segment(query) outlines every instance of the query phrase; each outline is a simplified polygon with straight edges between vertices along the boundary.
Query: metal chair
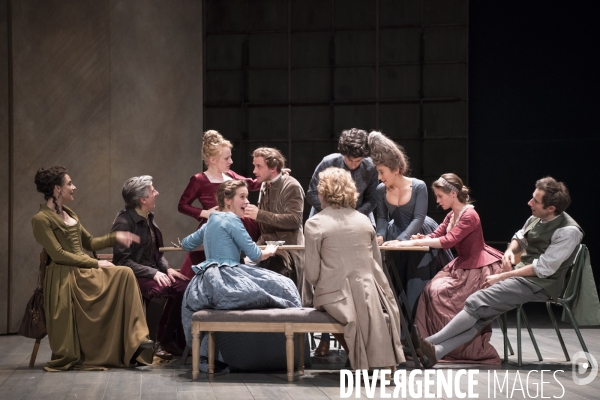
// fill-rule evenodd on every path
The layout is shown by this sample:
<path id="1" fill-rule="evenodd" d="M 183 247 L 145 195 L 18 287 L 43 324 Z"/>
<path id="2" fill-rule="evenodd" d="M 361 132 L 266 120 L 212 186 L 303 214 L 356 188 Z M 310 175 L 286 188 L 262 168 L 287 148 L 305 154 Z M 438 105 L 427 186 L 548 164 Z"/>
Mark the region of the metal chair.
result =
<path id="1" fill-rule="evenodd" d="M 575 250 L 576 254 L 573 263 L 569 268 L 562 293 L 558 298 L 545 301 L 549 315 L 564 353 L 567 362 L 571 360 L 559 329 L 551 305 L 554 304 L 563 307 L 567 313 L 579 340 L 584 352 L 589 353 L 586 345 L 580 332 L 578 324 L 573 314 L 569 305 L 577 296 L 581 282 L 581 278 L 586 259 L 590 256 L 587 247 L 581 243 Z M 521 305 L 517 309 L 517 344 L 518 366 L 522 366 L 521 326 L 521 317 L 525 323 L 539 360 L 543 361 L 541 354 L 526 317 L 525 312 Z M 508 341 L 505 328 L 504 329 L 504 361 L 508 362 L 507 349 L 507 343 Z M 503 315 L 504 324 L 506 327 L 506 314 Z M 592 364 L 592 360 L 588 360 Z"/>

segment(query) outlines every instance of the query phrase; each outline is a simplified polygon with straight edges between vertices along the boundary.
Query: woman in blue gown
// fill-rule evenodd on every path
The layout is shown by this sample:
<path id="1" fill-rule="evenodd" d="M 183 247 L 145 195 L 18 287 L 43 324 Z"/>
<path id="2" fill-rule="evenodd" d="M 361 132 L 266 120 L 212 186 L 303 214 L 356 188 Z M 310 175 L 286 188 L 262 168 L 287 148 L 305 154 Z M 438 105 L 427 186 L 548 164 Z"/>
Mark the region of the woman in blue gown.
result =
<path id="1" fill-rule="evenodd" d="M 249 203 L 247 199 L 248 193 L 246 182 L 232 179 L 221 184 L 217 191 L 218 212 L 211 213 L 207 223 L 197 231 L 182 240 L 182 248 L 191 252 L 203 244 L 206 257 L 205 261 L 192 267 L 196 275 L 192 279 L 184 295 L 182 311 L 182 318 L 187 344 L 191 346 L 191 318 L 194 312 L 203 309 L 244 309 L 301 307 L 301 300 L 296 286 L 292 280 L 277 273 L 259 267 L 246 265 L 240 261 L 241 251 L 254 263 L 267 258 L 275 253 L 277 246 L 269 246 L 261 251 L 249 236 L 240 218 L 244 215 L 244 209 Z M 217 346 L 223 361 L 231 367 L 247 370 L 261 370 L 285 368 L 285 336 L 280 334 L 220 333 L 217 336 Z"/>

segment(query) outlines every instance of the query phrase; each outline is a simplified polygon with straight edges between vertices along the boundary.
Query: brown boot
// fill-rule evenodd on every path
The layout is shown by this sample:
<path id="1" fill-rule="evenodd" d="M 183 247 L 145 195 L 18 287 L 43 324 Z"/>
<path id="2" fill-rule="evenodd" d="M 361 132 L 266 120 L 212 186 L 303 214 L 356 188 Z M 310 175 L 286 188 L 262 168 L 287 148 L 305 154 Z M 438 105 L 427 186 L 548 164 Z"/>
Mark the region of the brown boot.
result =
<path id="1" fill-rule="evenodd" d="M 419 349 L 418 352 L 421 357 L 423 364 L 426 368 L 430 368 L 437 364 L 437 359 L 435 353 L 435 345 L 423 339 L 419 332 L 417 327 L 413 325 L 413 329 L 411 333 L 417 340 Z"/>
<path id="2" fill-rule="evenodd" d="M 172 354 L 163 349 L 159 343 L 156 343 L 155 347 L 154 348 L 154 355 L 164 360 L 172 360 L 173 356 Z"/>
<path id="3" fill-rule="evenodd" d="M 330 341 L 328 340 L 321 340 L 314 354 L 316 356 L 327 356 L 329 353 Z"/>

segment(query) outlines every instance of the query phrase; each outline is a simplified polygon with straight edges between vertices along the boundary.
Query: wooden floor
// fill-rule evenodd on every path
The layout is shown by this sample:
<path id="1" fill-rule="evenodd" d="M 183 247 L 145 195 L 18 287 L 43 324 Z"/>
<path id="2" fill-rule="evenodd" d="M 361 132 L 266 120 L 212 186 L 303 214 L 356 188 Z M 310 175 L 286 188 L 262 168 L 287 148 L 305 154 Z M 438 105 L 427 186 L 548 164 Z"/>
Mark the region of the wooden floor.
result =
<path id="1" fill-rule="evenodd" d="M 285 371 L 277 373 L 222 373 L 209 378 L 203 373 L 198 381 L 191 381 L 191 365 L 177 367 L 170 364 L 102 372 L 76 372 L 49 373 L 41 369 L 50 356 L 47 339 L 43 340 L 35 367 L 30 369 L 27 364 L 34 341 L 14 335 L 0 336 L 0 399 L 196 399 L 335 399 L 340 398 L 340 378 L 339 369 L 343 368 L 346 358 L 344 352 L 333 351 L 328 357 L 313 357 L 313 370 L 307 370 L 306 376 L 292 383 L 287 383 Z M 488 370 L 493 378 L 494 371 L 502 378 L 508 369 L 510 390 L 512 390 L 518 370 L 524 389 L 529 388 L 529 395 L 518 390 L 512 393 L 512 398 L 530 398 L 535 396 L 536 383 L 538 388 L 541 381 L 539 370 L 565 370 L 556 374 L 559 384 L 549 372 L 544 375 L 544 396 L 560 396 L 564 393 L 563 399 L 600 399 L 600 378 L 585 386 L 577 386 L 572 379 L 572 366 L 570 362 L 566 362 L 553 329 L 535 328 L 534 330 L 544 361 L 538 362 L 531 344 L 524 330 L 524 367 L 518 368 L 516 364 L 516 356 L 512 356 L 509 363 L 495 366 L 459 365 L 439 364 L 436 369 L 479 368 L 477 392 L 480 399 L 488 398 Z M 582 333 L 592 355 L 600 358 L 600 329 L 583 329 Z M 573 329 L 562 329 L 570 355 L 581 350 Z M 502 355 L 502 339 L 499 331 L 495 326 L 492 342 Z M 516 350 L 516 330 L 510 327 L 509 336 Z M 501 395 L 497 387 L 497 398 L 506 398 L 506 387 Z M 395 386 L 389 386 L 385 392 L 392 394 Z M 527 374 L 533 370 L 538 370 L 529 374 L 529 383 L 527 387 Z M 374 398 L 380 398 L 379 387 Z M 362 398 L 367 398 L 363 387 Z M 431 392 L 436 393 L 435 384 Z M 516 389 L 520 389 L 517 381 Z"/>

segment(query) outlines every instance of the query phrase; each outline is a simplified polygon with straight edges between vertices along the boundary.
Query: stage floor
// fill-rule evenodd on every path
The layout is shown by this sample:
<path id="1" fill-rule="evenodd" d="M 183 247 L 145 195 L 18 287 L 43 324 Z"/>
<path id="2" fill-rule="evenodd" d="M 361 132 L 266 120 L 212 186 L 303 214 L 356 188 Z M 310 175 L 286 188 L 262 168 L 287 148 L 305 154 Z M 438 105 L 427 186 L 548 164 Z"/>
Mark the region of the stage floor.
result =
<path id="1" fill-rule="evenodd" d="M 29 368 L 28 363 L 34 341 L 15 335 L 0 336 L 0 399 L 190 399 L 336 399 L 340 398 L 340 376 L 339 369 L 343 368 L 346 358 L 344 351 L 333 350 L 328 357 L 313 357 L 313 369 L 307 370 L 306 375 L 292 383 L 288 383 L 284 371 L 277 373 L 221 373 L 210 377 L 201 373 L 199 381 L 192 381 L 190 359 L 185 367 L 167 364 L 101 372 L 70 372 L 52 373 L 46 372 L 41 368 L 50 357 L 50 350 L 46 339 L 42 341 L 35 368 Z M 545 372 L 544 396 L 559 397 L 564 393 L 563 399 L 597 399 L 600 386 L 599 377 L 586 386 L 576 385 L 573 380 L 571 362 L 566 362 L 553 328 L 534 328 L 534 332 L 544 358 L 544 362 L 538 362 L 526 331 L 523 331 L 523 367 L 517 368 L 516 356 L 511 356 L 509 363 L 495 366 L 438 364 L 435 369 L 445 369 L 478 368 L 476 392 L 482 398 L 488 398 L 488 375 L 493 379 L 494 369 L 501 379 L 508 372 L 508 383 L 511 390 L 517 384 L 511 398 L 530 398 L 535 396 L 536 384 L 538 389 L 541 383 L 540 370 L 565 370 L 553 376 L 553 372 Z M 600 359 L 600 329 L 582 329 L 583 336 L 592 355 Z M 570 355 L 581 350 L 575 332 L 571 329 L 562 328 L 562 332 Z M 500 330 L 495 325 L 492 342 L 502 357 L 502 338 Z M 509 336 L 516 352 L 516 330 L 509 327 Z M 502 394 L 497 386 L 497 398 L 506 398 L 506 387 Z M 521 391 L 516 378 L 517 370 L 525 392 Z M 394 385 L 387 386 L 386 393 L 393 395 Z M 374 398 L 381 398 L 380 388 L 376 389 Z M 460 389 L 466 391 L 466 384 L 462 380 Z M 361 398 L 367 398 L 364 386 Z M 531 371 L 538 371 L 531 373 L 527 385 L 527 374 Z M 436 383 L 430 391 L 436 393 Z"/>

